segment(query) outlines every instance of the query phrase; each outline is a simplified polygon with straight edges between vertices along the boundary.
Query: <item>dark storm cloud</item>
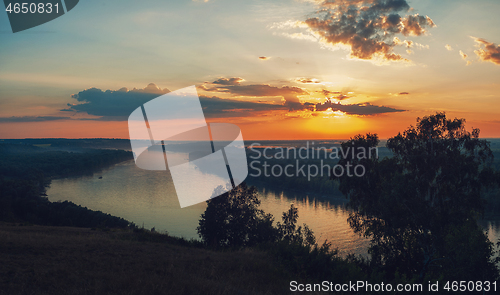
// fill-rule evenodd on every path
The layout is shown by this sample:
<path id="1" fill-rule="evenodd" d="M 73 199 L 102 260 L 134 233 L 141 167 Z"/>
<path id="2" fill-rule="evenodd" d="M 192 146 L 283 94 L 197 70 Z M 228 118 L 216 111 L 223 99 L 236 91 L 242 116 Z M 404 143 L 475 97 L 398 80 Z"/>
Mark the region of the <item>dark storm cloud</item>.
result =
<path id="1" fill-rule="evenodd" d="M 320 37 L 321 42 L 333 45 L 341 44 L 350 47 L 350 57 L 368 60 L 378 57 L 392 61 L 408 61 L 399 54 L 393 52 L 394 47 L 398 45 L 394 40 L 395 35 L 400 34 L 407 36 L 419 36 L 425 33 L 427 29 L 436 26 L 428 16 L 412 15 L 400 15 L 409 11 L 410 7 L 405 0 L 330 0 L 322 3 L 322 9 L 318 12 L 321 16 L 310 18 L 304 22 L 314 34 Z"/>
<path id="2" fill-rule="evenodd" d="M 92 115 L 102 117 L 101 120 L 119 120 L 117 121 L 127 120 L 128 116 L 138 107 L 150 100 L 161 95 L 169 92 L 169 89 L 161 89 L 152 83 L 142 89 L 135 89 L 129 90 L 126 88 L 122 88 L 118 90 L 108 90 L 102 91 L 101 89 L 93 88 L 82 91 L 71 96 L 81 104 L 68 104 L 69 108 L 60 111 L 70 111 L 83 112 Z"/>

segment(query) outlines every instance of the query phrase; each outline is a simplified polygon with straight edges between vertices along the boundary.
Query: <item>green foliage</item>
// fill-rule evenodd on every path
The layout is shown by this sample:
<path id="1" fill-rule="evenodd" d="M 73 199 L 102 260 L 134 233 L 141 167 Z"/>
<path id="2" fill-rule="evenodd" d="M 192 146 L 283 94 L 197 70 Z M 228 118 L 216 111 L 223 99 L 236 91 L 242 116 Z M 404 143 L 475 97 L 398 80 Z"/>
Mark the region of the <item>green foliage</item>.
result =
<path id="1" fill-rule="evenodd" d="M 349 163 L 353 165 L 361 164 L 366 167 L 365 177 L 342 177 L 338 179 L 341 191 L 350 198 L 349 205 L 355 210 L 350 216 L 348 221 L 355 231 L 371 238 L 370 252 L 372 259 L 371 264 L 390 274 L 398 273 L 410 277 L 427 278 L 454 277 L 448 270 L 462 267 L 463 279 L 467 271 L 475 271 L 474 275 L 483 279 L 495 279 L 499 274 L 491 259 L 492 251 L 490 243 L 476 223 L 476 219 L 484 208 L 481 194 L 483 186 L 494 182 L 487 176 L 493 172 L 488 168 L 493 158 L 488 142 L 479 139 L 479 130 L 475 129 L 470 133 L 465 130 L 464 119 L 448 120 L 443 112 L 419 119 L 416 127 L 411 126 L 404 132 L 388 140 L 387 146 L 393 153 L 393 158 L 375 159 L 365 159 L 349 158 L 341 160 L 342 165 Z M 376 135 L 369 134 L 365 137 L 360 135 L 343 144 L 343 147 L 374 147 L 379 143 Z M 451 245 L 455 242 L 460 242 L 460 251 Z M 475 260 L 471 267 L 466 266 L 472 256 Z"/>

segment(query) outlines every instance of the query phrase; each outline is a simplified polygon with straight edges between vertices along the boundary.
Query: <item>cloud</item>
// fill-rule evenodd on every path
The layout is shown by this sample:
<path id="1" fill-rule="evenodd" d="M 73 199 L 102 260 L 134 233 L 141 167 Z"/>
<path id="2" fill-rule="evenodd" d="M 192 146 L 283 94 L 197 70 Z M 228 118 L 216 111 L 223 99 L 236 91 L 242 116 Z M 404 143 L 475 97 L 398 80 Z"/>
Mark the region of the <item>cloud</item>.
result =
<path id="1" fill-rule="evenodd" d="M 49 121 L 62 120 L 71 119 L 70 117 L 50 116 L 25 116 L 19 117 L 14 116 L 10 117 L 0 117 L 0 122 L 4 123 L 5 122 L 14 122 L 18 123 L 23 122 L 40 122 Z"/>
<path id="2" fill-rule="evenodd" d="M 431 27 L 435 27 L 434 22 L 427 16 L 421 16 L 416 14 L 414 15 L 410 15 L 405 18 L 401 19 L 402 28 L 401 33 L 406 36 L 421 36 L 426 32 L 426 28 Z M 407 2 L 405 1 L 393 1 L 396 2 Z"/>
<path id="3" fill-rule="evenodd" d="M 369 103 L 349 104 L 344 105 L 339 103 L 334 103 L 329 100 L 327 102 L 315 104 L 307 102 L 304 103 L 287 101 L 282 105 L 244 101 L 228 99 L 222 99 L 216 96 L 210 97 L 201 95 L 200 100 L 204 113 L 207 118 L 242 117 L 254 116 L 256 112 L 285 111 L 309 110 L 314 113 L 331 109 L 334 111 L 340 111 L 350 115 L 360 115 L 367 116 L 395 112 L 403 112 L 404 110 L 383 106 L 377 106 Z"/>
<path id="4" fill-rule="evenodd" d="M 302 22 L 308 29 L 309 34 L 321 43 L 335 48 L 339 45 L 349 49 L 351 58 L 366 60 L 382 59 L 388 61 L 409 61 L 393 51 L 398 44 L 393 38 L 398 34 L 406 36 L 420 36 L 426 33 L 429 28 L 435 27 L 434 22 L 427 16 L 415 15 L 400 15 L 411 10 L 406 0 L 328 0 L 321 3 L 317 17 L 312 17 Z M 292 22 L 280 25 L 274 25 L 273 28 L 297 28 L 301 26 Z M 411 47 L 411 41 L 406 41 L 407 47 Z"/>
<path id="5" fill-rule="evenodd" d="M 297 95 L 305 95 L 309 94 L 306 90 L 299 87 L 294 87 L 286 86 L 278 87 L 265 84 L 241 85 L 219 85 L 206 83 L 199 87 L 206 91 L 230 94 L 234 96 L 247 97 L 283 96 L 284 101 L 282 105 L 264 103 L 260 103 L 230 99 L 222 99 L 215 96 L 211 97 L 205 96 L 200 97 L 206 115 L 212 117 L 228 117 L 251 116 L 252 112 L 269 111 L 284 111 L 289 110 L 287 112 L 306 111 L 310 114 L 330 109 L 352 115 L 360 115 L 367 116 L 385 113 L 398 112 L 406 111 L 398 109 L 384 106 L 378 106 L 368 103 L 348 104 L 332 103 L 331 98 L 340 101 L 350 97 L 351 92 L 345 93 L 338 91 L 331 91 L 324 89 L 319 91 L 329 99 L 325 102 L 316 104 L 308 102 L 301 103 Z M 315 79 L 309 78 L 296 78 L 301 83 L 310 83 Z"/>
<path id="6" fill-rule="evenodd" d="M 227 85 L 217 86 L 213 88 L 205 88 L 205 90 L 210 91 L 229 93 L 233 95 L 244 96 L 254 96 L 258 97 L 273 96 L 282 96 L 285 98 L 289 96 L 293 96 L 302 95 L 308 94 L 308 92 L 300 87 L 290 86 L 285 86 L 279 87 L 273 86 L 266 84 L 242 85 Z"/>
<path id="7" fill-rule="evenodd" d="M 404 110 L 383 106 L 377 106 L 369 103 L 349 104 L 344 105 L 339 103 L 334 103 L 329 100 L 324 103 L 320 103 L 316 104 L 308 102 L 302 103 L 298 101 L 291 101 L 287 100 L 283 105 L 245 101 L 230 99 L 222 99 L 215 96 L 211 97 L 202 95 L 200 99 L 203 110 L 207 118 L 242 117 L 254 116 L 256 112 L 289 111 L 309 110 L 313 113 L 323 111 L 330 109 L 334 111 L 340 111 L 350 115 L 358 115 L 367 116 L 395 112 L 403 112 Z"/>
<path id="8" fill-rule="evenodd" d="M 324 89 L 322 90 L 321 91 L 321 92 L 324 96 L 329 97 L 333 95 L 337 95 L 342 93 L 339 91 L 331 91 Z"/>
<path id="9" fill-rule="evenodd" d="M 410 95 L 410 93 L 405 91 L 406 92 L 393 93 L 389 93 L 389 95 L 394 96 L 401 96 Z"/>
<path id="10" fill-rule="evenodd" d="M 401 40 L 397 37 L 394 37 L 393 41 L 395 45 L 404 45 L 407 49 L 416 48 L 420 50 L 423 49 L 429 49 L 429 45 L 425 45 L 409 40 Z M 412 52 L 412 50 L 407 50 L 407 52 L 410 51 Z"/>
<path id="11" fill-rule="evenodd" d="M 232 78 L 221 78 L 211 83 L 215 84 L 224 85 L 236 85 L 241 83 L 241 82 L 245 80 L 243 78 L 236 77 Z"/>
<path id="12" fill-rule="evenodd" d="M 223 93 L 241 97 L 253 97 L 282 96 L 284 100 L 282 105 L 252 102 L 230 99 L 223 99 L 216 97 L 203 96 L 202 105 L 207 116 L 216 117 L 227 117 L 250 116 L 251 112 L 266 111 L 287 110 L 290 112 L 303 110 L 307 110 L 313 112 L 324 111 L 330 108 L 335 111 L 341 111 L 347 114 L 356 115 L 373 115 L 385 113 L 406 111 L 389 107 L 373 105 L 369 103 L 349 104 L 336 104 L 330 101 L 333 99 L 341 101 L 351 97 L 352 92 L 346 93 L 338 91 L 331 91 L 324 89 L 319 91 L 328 98 L 328 102 L 315 104 L 308 102 L 301 103 L 297 95 L 305 95 L 309 94 L 306 90 L 299 87 L 294 87 L 286 86 L 278 87 L 265 84 L 241 85 L 221 85 L 206 83 L 199 87 L 206 91 Z M 297 78 L 302 83 L 310 83 L 315 79 L 305 78 Z M 224 78 L 220 78 L 225 81 L 230 79 Z"/>
<path id="13" fill-rule="evenodd" d="M 255 115 L 255 112 L 274 111 L 285 111 L 289 109 L 286 106 L 266 103 L 260 103 L 248 101 L 235 100 L 231 99 L 223 99 L 215 96 L 211 97 L 200 95 L 200 100 L 204 114 L 208 118 L 239 117 L 246 117 L 251 115 Z"/>
<path id="14" fill-rule="evenodd" d="M 333 111 L 340 111 L 347 114 L 351 115 L 355 115 L 368 116 L 381 114 L 386 113 L 399 112 L 403 112 L 406 110 L 399 109 L 383 106 L 378 106 L 368 103 L 348 104 L 344 105 L 339 102 L 338 103 L 334 103 L 329 100 L 324 103 L 318 103 L 315 107 L 316 111 L 325 111 L 329 109 Z"/>
<path id="15" fill-rule="evenodd" d="M 462 50 L 459 50 L 459 53 L 462 58 L 463 59 L 467 61 L 466 65 L 468 66 L 469 65 L 472 63 L 470 60 L 467 60 L 468 56 L 469 55 L 465 54 Z"/>
<path id="16" fill-rule="evenodd" d="M 129 90 L 126 88 L 122 88 L 118 90 L 108 90 L 102 91 L 101 89 L 91 88 L 72 95 L 73 98 L 80 102 L 79 104 L 68 104 L 69 108 L 60 111 L 70 111 L 83 112 L 93 116 L 105 117 L 101 120 L 117 120 L 119 121 L 126 120 L 132 111 L 146 102 L 161 95 L 169 92 L 168 88 L 162 89 L 152 83 L 145 87 L 146 88 Z"/>
<path id="17" fill-rule="evenodd" d="M 483 61 L 489 61 L 495 64 L 500 65 L 500 46 L 493 43 L 489 42 L 484 39 L 472 37 L 474 40 L 475 38 L 476 45 L 479 49 L 474 51 L 477 56 Z"/>
<path id="18" fill-rule="evenodd" d="M 336 95 L 329 98 L 333 98 L 336 99 L 340 101 L 351 97 L 342 93 L 340 93 Z"/>
<path id="19" fill-rule="evenodd" d="M 260 84 L 242 85 L 241 83 L 244 79 L 239 77 L 227 78 L 222 77 L 211 83 L 206 82 L 198 87 L 199 90 L 229 95 L 229 98 L 212 95 L 200 95 L 200 102 L 204 113 L 207 118 L 218 118 L 255 117 L 268 115 L 268 113 L 293 115 L 300 114 L 301 119 L 306 114 L 313 116 L 318 112 L 330 109 L 352 115 L 361 115 L 366 116 L 394 112 L 405 111 L 389 107 L 373 105 L 369 103 L 347 104 L 333 103 L 330 99 L 342 100 L 350 96 L 338 91 L 330 91 L 326 89 L 319 91 L 329 98 L 327 102 L 323 103 L 300 102 L 298 95 L 309 95 L 308 91 L 302 88 L 293 86 L 274 86 L 266 84 Z M 75 104 L 68 104 L 69 108 L 60 110 L 66 112 L 82 112 L 97 117 L 89 118 L 78 118 L 78 120 L 117 121 L 126 121 L 131 112 L 148 101 L 169 92 L 168 88 L 161 89 L 151 82 L 146 88 L 129 90 L 125 87 L 118 90 L 103 90 L 95 88 L 85 90 L 71 96 L 81 103 Z M 20 117 L 0 118 L 0 122 L 32 122 L 71 119 L 62 117 Z M 269 101 L 255 101 L 255 97 L 282 97 L 281 102 L 270 103 Z"/>
<path id="20" fill-rule="evenodd" d="M 467 59 L 468 55 L 466 54 L 461 50 L 460 49 L 459 53 L 461 57 L 465 60 Z"/>
<path id="21" fill-rule="evenodd" d="M 271 59 L 271 57 L 261 56 L 258 58 L 261 60 L 267 60 Z"/>
<path id="22" fill-rule="evenodd" d="M 412 48 L 414 43 L 414 42 L 410 40 L 406 40 L 402 41 L 397 37 L 394 37 L 393 40 L 394 44 L 397 45 L 405 45 L 407 49 L 408 48 Z"/>
<path id="23" fill-rule="evenodd" d="M 316 84 L 321 83 L 318 79 L 312 78 L 296 78 L 294 81 L 298 83 L 309 84 Z"/>
<path id="24" fill-rule="evenodd" d="M 263 97 L 281 96 L 285 101 L 285 103 L 291 110 L 299 108 L 303 108 L 302 104 L 299 102 L 298 95 L 305 95 L 309 93 L 300 87 L 290 86 L 286 86 L 278 87 L 265 84 L 242 85 L 239 83 L 230 83 L 225 81 L 231 81 L 234 79 L 241 79 L 237 81 L 243 81 L 243 78 L 221 78 L 210 85 L 210 83 L 205 83 L 198 88 L 210 92 L 225 93 L 234 96 Z M 223 83 L 219 82 L 223 80 Z"/>
<path id="25" fill-rule="evenodd" d="M 306 108 L 299 100 L 298 95 L 305 95 L 309 94 L 306 90 L 299 87 L 291 86 L 285 86 L 279 87 L 266 84 L 240 85 L 242 84 L 230 85 L 219 85 L 215 83 L 209 84 L 210 83 L 205 83 L 198 88 L 210 92 L 225 93 L 233 96 L 264 97 L 272 97 L 281 96 L 285 101 L 284 105 L 288 107 L 291 110 L 297 110 Z M 216 81 L 223 79 L 230 80 L 235 78 L 228 79 L 222 78 Z"/>
<path id="26" fill-rule="evenodd" d="M 445 47 L 448 51 L 452 51 L 454 49 L 448 44 L 446 44 Z"/>
<path id="27" fill-rule="evenodd" d="M 343 91 L 331 91 L 324 89 L 318 92 L 320 92 L 321 93 L 330 100 L 331 99 L 335 99 L 339 101 L 349 98 L 354 97 L 349 95 L 353 94 L 354 93 L 344 89 Z"/>

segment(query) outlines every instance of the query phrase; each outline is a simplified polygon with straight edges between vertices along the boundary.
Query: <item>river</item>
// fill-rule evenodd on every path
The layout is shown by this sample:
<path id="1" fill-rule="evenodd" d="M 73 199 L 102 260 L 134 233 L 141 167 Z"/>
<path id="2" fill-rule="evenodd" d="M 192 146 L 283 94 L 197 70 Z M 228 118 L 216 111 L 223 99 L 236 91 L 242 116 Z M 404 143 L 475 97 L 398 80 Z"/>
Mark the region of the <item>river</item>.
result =
<path id="1" fill-rule="evenodd" d="M 175 191 L 172 180 L 166 171 L 148 171 L 137 168 L 133 161 L 128 161 L 116 165 L 91 176 L 53 180 L 47 194 L 50 201 L 62 201 L 67 200 L 86 207 L 93 210 L 97 210 L 124 218 L 148 229 L 154 228 L 158 231 L 181 237 L 199 239 L 196 230 L 201 214 L 205 211 L 206 203 L 202 203 L 181 209 Z M 339 249 L 341 255 L 352 253 L 367 256 L 368 240 L 354 233 L 347 223 L 349 212 L 345 207 L 345 199 L 339 198 L 334 199 L 323 196 L 289 191 L 276 191 L 262 187 L 258 187 L 262 210 L 275 216 L 275 220 L 279 221 L 283 212 L 289 209 L 292 203 L 299 209 L 299 224 L 305 223 L 313 230 L 319 242 L 327 240 L 335 247 Z M 500 220 L 482 220 L 481 225 L 486 229 L 489 239 L 495 242 L 500 238 Z"/>

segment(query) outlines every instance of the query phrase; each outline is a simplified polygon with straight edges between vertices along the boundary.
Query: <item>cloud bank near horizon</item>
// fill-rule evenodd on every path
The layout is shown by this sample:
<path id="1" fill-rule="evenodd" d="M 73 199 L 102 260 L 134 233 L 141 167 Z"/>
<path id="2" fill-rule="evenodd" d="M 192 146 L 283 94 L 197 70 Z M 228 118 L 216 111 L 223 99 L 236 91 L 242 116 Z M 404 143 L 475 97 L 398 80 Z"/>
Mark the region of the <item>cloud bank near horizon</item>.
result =
<path id="1" fill-rule="evenodd" d="M 349 97 L 339 91 L 332 91 L 324 90 L 319 92 L 315 91 L 311 92 L 300 87 L 292 86 L 275 86 L 267 84 L 256 84 L 242 85 L 244 79 L 239 77 L 227 78 L 223 77 L 211 82 L 207 82 L 198 87 L 201 92 L 199 96 L 201 105 L 206 118 L 219 118 L 254 117 L 265 116 L 272 112 L 276 115 L 290 113 L 298 111 L 308 111 L 313 115 L 327 110 L 340 111 L 348 115 L 369 116 L 387 113 L 406 111 L 397 108 L 373 105 L 367 102 L 352 104 L 343 104 L 339 102 Z M 37 122 L 63 120 L 127 121 L 130 113 L 143 104 L 170 91 L 166 88 L 162 89 L 153 83 L 143 88 L 130 90 L 123 88 L 116 90 L 103 90 L 96 88 L 89 88 L 71 96 L 77 103 L 69 103 L 67 108 L 58 110 L 72 116 L 32 116 L 0 118 L 0 122 Z M 302 102 L 299 96 L 308 96 L 312 93 L 323 93 L 327 102 L 321 103 Z M 89 115 L 91 117 L 73 116 L 79 113 Z M 267 99 L 281 97 L 279 102 Z M 255 98 L 263 98 L 256 101 Z M 336 99 L 337 103 L 331 102 Z"/>

